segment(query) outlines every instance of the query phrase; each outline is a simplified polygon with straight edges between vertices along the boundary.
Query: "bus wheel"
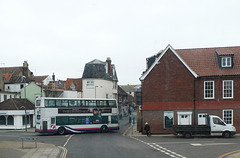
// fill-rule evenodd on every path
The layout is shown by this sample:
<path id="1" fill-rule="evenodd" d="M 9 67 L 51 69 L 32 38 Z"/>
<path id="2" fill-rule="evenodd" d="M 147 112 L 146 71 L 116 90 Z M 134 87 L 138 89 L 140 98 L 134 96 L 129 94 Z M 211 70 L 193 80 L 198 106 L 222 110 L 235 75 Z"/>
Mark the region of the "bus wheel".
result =
<path id="1" fill-rule="evenodd" d="M 104 124 L 101 128 L 101 132 L 104 133 L 108 131 L 108 127 L 105 125 Z"/>
<path id="2" fill-rule="evenodd" d="M 64 135 L 66 131 L 64 127 L 60 127 L 59 129 L 58 127 L 58 134 L 63 135 Z"/>

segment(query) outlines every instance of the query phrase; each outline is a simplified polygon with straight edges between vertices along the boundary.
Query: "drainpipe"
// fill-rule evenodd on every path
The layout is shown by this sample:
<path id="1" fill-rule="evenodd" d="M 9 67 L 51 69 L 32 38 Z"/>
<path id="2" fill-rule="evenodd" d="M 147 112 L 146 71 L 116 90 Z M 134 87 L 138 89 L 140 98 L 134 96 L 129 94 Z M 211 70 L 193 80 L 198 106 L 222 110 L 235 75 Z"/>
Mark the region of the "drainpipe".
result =
<path id="1" fill-rule="evenodd" d="M 194 77 L 194 113 L 193 111 L 194 115 L 193 113 L 194 120 L 193 121 L 194 125 L 196 125 L 196 84 L 195 86 L 196 82 L 196 80 Z"/>

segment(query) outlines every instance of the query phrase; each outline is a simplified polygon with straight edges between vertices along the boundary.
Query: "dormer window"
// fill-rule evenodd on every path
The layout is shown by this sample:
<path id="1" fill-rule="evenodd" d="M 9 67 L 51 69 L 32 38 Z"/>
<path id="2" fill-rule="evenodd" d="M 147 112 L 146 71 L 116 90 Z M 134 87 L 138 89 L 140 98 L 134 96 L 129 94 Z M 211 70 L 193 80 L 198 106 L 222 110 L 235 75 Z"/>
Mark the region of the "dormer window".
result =
<path id="1" fill-rule="evenodd" d="M 229 48 L 220 48 L 215 51 L 217 56 L 218 65 L 220 69 L 233 69 L 234 67 L 234 52 L 235 54 L 234 50 L 233 50 Z"/>
<path id="2" fill-rule="evenodd" d="M 230 57 L 222 57 L 222 67 L 232 67 L 232 58 Z"/>

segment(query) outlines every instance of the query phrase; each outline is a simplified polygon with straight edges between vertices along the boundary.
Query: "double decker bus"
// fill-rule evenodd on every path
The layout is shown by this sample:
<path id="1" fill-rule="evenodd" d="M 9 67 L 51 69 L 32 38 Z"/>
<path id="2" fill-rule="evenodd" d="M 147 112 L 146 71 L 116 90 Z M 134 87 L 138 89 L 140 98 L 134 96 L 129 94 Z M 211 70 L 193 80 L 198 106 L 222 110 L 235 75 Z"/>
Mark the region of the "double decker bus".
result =
<path id="1" fill-rule="evenodd" d="M 70 133 L 93 132 L 106 132 L 112 130 L 119 130 L 118 113 L 118 108 L 117 103 L 115 99 L 90 99 L 76 98 L 72 99 L 68 98 L 37 98 L 35 107 L 36 123 L 36 127 L 35 131 L 40 133 L 65 134 Z"/>

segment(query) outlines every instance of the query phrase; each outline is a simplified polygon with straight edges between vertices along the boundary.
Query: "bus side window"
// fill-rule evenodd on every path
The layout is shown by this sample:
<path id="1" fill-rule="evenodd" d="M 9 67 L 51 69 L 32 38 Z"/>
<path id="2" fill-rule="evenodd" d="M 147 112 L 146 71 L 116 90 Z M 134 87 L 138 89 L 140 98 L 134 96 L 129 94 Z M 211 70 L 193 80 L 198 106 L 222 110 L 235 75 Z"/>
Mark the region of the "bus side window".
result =
<path id="1" fill-rule="evenodd" d="M 69 105 L 68 104 L 68 100 L 62 100 L 62 106 L 64 107 L 68 107 Z"/>
<path id="2" fill-rule="evenodd" d="M 77 102 L 77 106 L 80 107 L 82 106 L 81 103 L 82 102 L 78 100 Z"/>
<path id="3" fill-rule="evenodd" d="M 45 100 L 45 107 L 55 107 L 55 100 L 49 99 L 51 100 Z"/>
<path id="4" fill-rule="evenodd" d="M 78 106 L 78 101 L 74 100 L 69 100 L 69 105 L 70 107 L 74 107 Z"/>
<path id="5" fill-rule="evenodd" d="M 98 101 L 97 102 L 97 106 L 100 107 L 106 107 L 107 106 L 107 102 L 102 100 Z"/>
<path id="6" fill-rule="evenodd" d="M 85 107 L 86 105 L 84 100 L 80 101 L 81 105 L 80 103 L 80 106 Z"/>
<path id="7" fill-rule="evenodd" d="M 49 100 L 44 100 L 44 105 L 45 107 L 49 107 Z"/>
<path id="8" fill-rule="evenodd" d="M 97 106 L 96 101 L 97 100 L 86 100 L 85 102 L 87 107 L 96 107 Z"/>
<path id="9" fill-rule="evenodd" d="M 57 107 L 61 107 L 61 100 L 56 100 L 56 105 Z"/>
<path id="10" fill-rule="evenodd" d="M 93 100 L 89 101 L 89 106 L 94 107 L 96 107 L 97 106 L 96 101 L 97 100 Z"/>
<path id="11" fill-rule="evenodd" d="M 55 124 L 56 117 L 55 119 L 55 117 L 51 117 L 51 124 Z"/>
<path id="12" fill-rule="evenodd" d="M 68 125 L 68 116 L 57 116 L 56 119 L 56 125 Z"/>

